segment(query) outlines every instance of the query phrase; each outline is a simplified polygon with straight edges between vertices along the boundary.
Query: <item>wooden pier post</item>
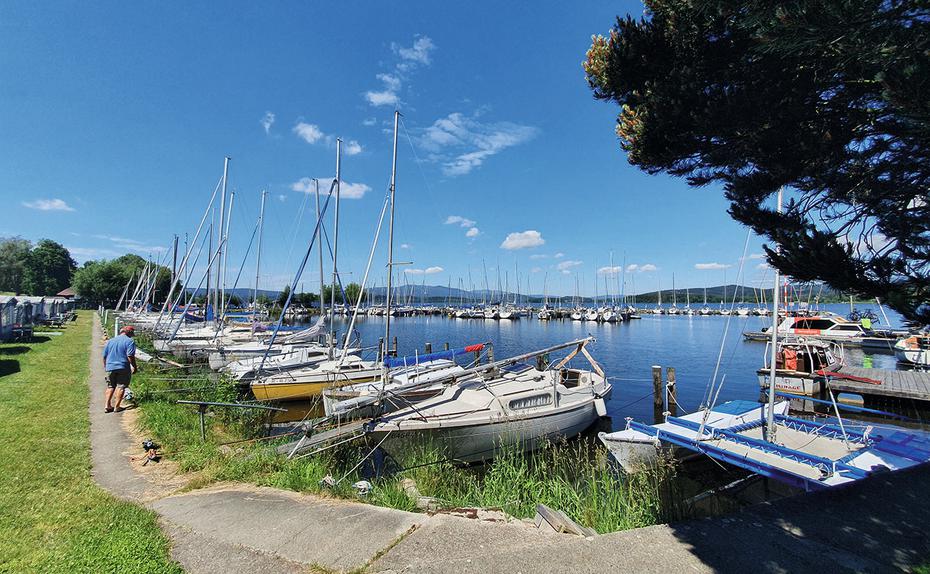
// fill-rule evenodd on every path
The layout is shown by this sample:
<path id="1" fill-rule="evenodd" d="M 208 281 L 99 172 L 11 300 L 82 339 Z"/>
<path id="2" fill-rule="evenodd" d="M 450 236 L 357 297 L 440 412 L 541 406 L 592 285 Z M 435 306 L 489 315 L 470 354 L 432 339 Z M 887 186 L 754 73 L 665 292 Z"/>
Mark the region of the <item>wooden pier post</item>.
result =
<path id="1" fill-rule="evenodd" d="M 668 402 L 667 409 L 670 413 L 671 416 L 677 416 L 677 406 L 678 408 L 676 389 L 676 376 L 674 367 L 667 367 L 667 384 Z"/>
<path id="2" fill-rule="evenodd" d="M 493 363 L 494 361 L 494 352 L 493 345 L 489 345 L 487 349 L 488 349 L 488 353 L 487 355 L 488 359 L 488 363 Z"/>
<path id="3" fill-rule="evenodd" d="M 425 343 L 425 353 L 428 354 L 432 353 L 432 345 L 430 342 L 426 342 L 428 343 Z"/>
<path id="4" fill-rule="evenodd" d="M 378 363 L 382 362 L 385 357 L 385 342 L 383 337 L 380 337 L 378 345 Z"/>
<path id="5" fill-rule="evenodd" d="M 664 397 L 662 375 L 662 367 L 658 365 L 652 365 L 652 372 L 654 397 L 654 423 L 657 424 L 664 422 L 663 411 L 664 413 Z"/>
<path id="6" fill-rule="evenodd" d="M 399 356 L 398 355 L 398 341 L 397 336 L 393 336 L 393 346 L 392 355 L 395 357 Z"/>
<path id="7" fill-rule="evenodd" d="M 450 343 L 446 342 L 445 344 L 444 342 L 444 349 L 445 351 L 449 351 L 450 349 Z"/>

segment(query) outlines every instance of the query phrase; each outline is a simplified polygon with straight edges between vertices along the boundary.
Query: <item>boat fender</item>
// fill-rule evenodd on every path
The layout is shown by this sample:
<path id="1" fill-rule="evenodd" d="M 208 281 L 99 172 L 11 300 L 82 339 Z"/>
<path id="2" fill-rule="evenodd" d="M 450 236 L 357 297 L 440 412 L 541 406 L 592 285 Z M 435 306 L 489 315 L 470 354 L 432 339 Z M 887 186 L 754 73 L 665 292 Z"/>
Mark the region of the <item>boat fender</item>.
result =
<path id="1" fill-rule="evenodd" d="M 594 402 L 595 409 L 599 417 L 603 417 L 607 416 L 607 411 L 606 407 L 605 402 L 602 398 L 597 398 Z"/>

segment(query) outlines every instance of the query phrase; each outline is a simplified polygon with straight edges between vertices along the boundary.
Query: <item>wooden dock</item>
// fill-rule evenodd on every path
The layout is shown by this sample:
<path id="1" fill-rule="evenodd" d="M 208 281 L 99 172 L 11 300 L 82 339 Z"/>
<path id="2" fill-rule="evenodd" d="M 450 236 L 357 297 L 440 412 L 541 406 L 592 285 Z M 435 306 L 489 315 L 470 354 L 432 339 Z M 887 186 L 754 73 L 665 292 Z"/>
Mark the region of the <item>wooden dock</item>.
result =
<path id="1" fill-rule="evenodd" d="M 856 393 L 865 397 L 869 396 L 916 400 L 930 402 L 930 372 L 908 371 L 885 369 L 872 369 L 845 366 L 837 370 L 840 373 L 865 380 L 857 380 L 840 378 L 829 378 L 828 387 L 836 392 Z M 869 380 L 876 382 L 864 381 Z"/>

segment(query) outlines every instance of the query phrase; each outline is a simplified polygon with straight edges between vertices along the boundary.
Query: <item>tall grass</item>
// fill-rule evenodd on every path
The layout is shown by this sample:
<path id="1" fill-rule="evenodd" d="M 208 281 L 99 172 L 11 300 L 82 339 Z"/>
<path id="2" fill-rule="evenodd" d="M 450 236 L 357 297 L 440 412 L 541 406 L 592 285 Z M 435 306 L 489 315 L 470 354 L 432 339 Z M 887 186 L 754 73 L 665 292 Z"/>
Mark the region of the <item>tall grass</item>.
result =
<path id="1" fill-rule="evenodd" d="M 607 452 L 585 440 L 556 443 L 528 454 L 516 449 L 503 452 L 487 465 L 466 468 L 447 459 L 440 448 L 427 442 L 410 442 L 378 469 L 370 461 L 353 468 L 370 453 L 371 445 L 347 445 L 310 457 L 285 461 L 267 441 L 245 442 L 261 435 L 263 416 L 261 412 L 219 408 L 208 418 L 206 442 L 201 440 L 196 407 L 174 403 L 179 398 L 225 402 L 238 400 L 234 384 L 202 371 L 186 375 L 183 381 L 165 381 L 171 371 L 147 367 L 134 384 L 141 410 L 141 424 L 185 470 L 199 472 L 197 486 L 220 480 L 241 481 L 297 491 L 356 498 L 353 482 L 368 479 L 373 489 L 363 498 L 372 504 L 412 511 L 417 509 L 417 502 L 400 487 L 401 479 L 413 479 L 421 496 L 430 497 L 444 507 L 473 507 L 498 508 L 517 518 L 532 517 L 539 503 L 561 510 L 583 525 L 602 533 L 656 524 L 678 516 L 673 486 L 674 468 L 668 464 L 633 476 L 620 475 L 606 463 Z M 320 486 L 326 475 L 338 481 L 335 487 Z M 182 393 L 163 392 L 172 387 L 189 389 Z"/>

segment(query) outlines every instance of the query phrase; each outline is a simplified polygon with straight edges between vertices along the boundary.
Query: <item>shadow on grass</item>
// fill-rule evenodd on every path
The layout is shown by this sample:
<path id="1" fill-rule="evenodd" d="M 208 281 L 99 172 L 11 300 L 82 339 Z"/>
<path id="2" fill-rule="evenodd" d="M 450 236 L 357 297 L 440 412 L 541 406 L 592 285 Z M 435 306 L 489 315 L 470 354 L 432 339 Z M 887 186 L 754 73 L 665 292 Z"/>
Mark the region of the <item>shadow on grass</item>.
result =
<path id="1" fill-rule="evenodd" d="M 2 377 L 20 372 L 20 364 L 18 360 L 0 360 L 0 377 Z"/>
<path id="2" fill-rule="evenodd" d="M 9 355 L 18 355 L 23 354 L 31 350 L 31 348 L 27 346 L 23 345 L 19 345 L 2 348 L 0 348 L 0 356 Z"/>

